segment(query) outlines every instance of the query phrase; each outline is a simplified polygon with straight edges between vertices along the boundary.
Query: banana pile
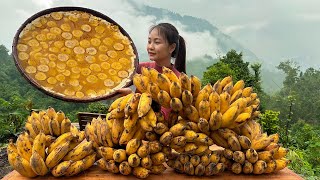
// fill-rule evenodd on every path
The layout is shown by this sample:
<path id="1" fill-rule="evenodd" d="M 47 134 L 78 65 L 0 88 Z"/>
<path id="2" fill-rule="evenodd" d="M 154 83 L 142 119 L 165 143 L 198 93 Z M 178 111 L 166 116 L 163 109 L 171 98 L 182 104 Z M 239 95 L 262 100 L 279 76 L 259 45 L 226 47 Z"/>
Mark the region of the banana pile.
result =
<path id="1" fill-rule="evenodd" d="M 204 176 L 210 176 L 215 175 L 224 171 L 225 166 L 224 163 L 219 162 L 222 154 L 222 152 L 218 150 L 212 151 L 211 150 L 201 156 L 197 155 L 190 155 L 173 152 L 171 154 L 168 158 L 167 165 L 172 168 L 177 172 L 180 173 L 184 173 L 189 175 Z"/>
<path id="2" fill-rule="evenodd" d="M 106 119 L 102 119 L 101 117 L 95 118 L 92 119 L 91 123 L 88 123 L 85 128 L 85 133 L 88 140 L 93 141 L 94 147 L 97 148 L 102 146 L 107 147 L 124 148 L 131 139 L 138 139 L 140 140 L 145 139 L 147 133 L 150 139 L 153 134 L 153 129 L 157 124 L 157 115 L 162 113 L 155 113 L 151 107 L 152 99 L 147 93 L 132 93 L 117 99 L 110 105 L 109 111 L 106 115 Z"/>
<path id="3" fill-rule="evenodd" d="M 110 147 L 99 147 L 97 151 L 102 158 L 97 161 L 97 165 L 102 169 L 115 174 L 120 173 L 123 175 L 128 175 L 132 174 L 139 178 L 147 178 L 151 174 L 160 174 L 167 169 L 166 168 L 163 163 L 166 161 L 166 156 L 165 152 L 169 153 L 169 150 L 171 153 L 171 149 L 163 148 L 159 141 L 147 141 L 136 139 L 131 139 L 127 144 L 125 148 L 121 149 L 117 149 Z"/>
<path id="4" fill-rule="evenodd" d="M 276 172 L 284 168 L 288 165 L 289 161 L 285 156 L 289 150 L 283 147 L 278 144 L 279 140 L 279 134 L 273 134 L 268 136 L 267 133 L 263 133 L 260 124 L 253 120 L 249 120 L 243 125 L 238 128 L 232 130 L 227 128 L 219 129 L 213 132 L 211 137 L 216 144 L 225 148 L 223 152 L 223 156 L 221 157 L 220 162 L 224 163 L 227 168 L 236 174 L 244 173 L 245 174 L 256 174 L 271 173 Z"/>
<path id="5" fill-rule="evenodd" d="M 79 130 L 72 125 L 70 120 L 65 115 L 62 111 L 57 112 L 51 107 L 45 111 L 41 111 L 38 113 L 34 112 L 29 116 L 25 126 L 27 131 L 20 134 L 15 144 L 11 140 L 7 148 L 9 164 L 22 175 L 26 177 L 44 176 L 50 172 L 54 177 L 65 176 L 73 176 L 91 167 L 94 163 L 96 158 L 96 154 L 93 149 L 93 142 L 86 141 L 84 132 Z"/>

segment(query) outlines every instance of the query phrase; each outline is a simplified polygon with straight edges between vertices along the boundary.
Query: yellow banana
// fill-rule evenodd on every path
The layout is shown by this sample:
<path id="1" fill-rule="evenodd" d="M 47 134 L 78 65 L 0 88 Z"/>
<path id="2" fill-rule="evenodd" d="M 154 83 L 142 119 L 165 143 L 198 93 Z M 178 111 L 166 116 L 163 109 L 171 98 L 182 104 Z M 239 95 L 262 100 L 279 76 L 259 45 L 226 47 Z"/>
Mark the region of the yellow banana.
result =
<path id="1" fill-rule="evenodd" d="M 241 151 L 241 146 L 239 141 L 237 137 L 235 136 L 232 136 L 228 137 L 227 141 L 230 149 L 234 151 Z"/>
<path id="2" fill-rule="evenodd" d="M 190 157 L 190 163 L 195 167 L 200 164 L 201 161 L 200 156 L 196 155 L 194 155 Z"/>
<path id="3" fill-rule="evenodd" d="M 255 149 L 249 148 L 251 149 L 246 150 L 246 158 L 249 162 L 253 164 L 257 162 L 258 160 L 258 154 Z"/>
<path id="4" fill-rule="evenodd" d="M 230 99 L 230 103 L 232 103 L 241 97 L 242 97 L 242 89 L 240 89 L 238 90 L 232 94 L 231 98 Z"/>
<path id="5" fill-rule="evenodd" d="M 253 164 L 253 174 L 263 174 L 265 171 L 267 167 L 267 165 L 265 161 L 259 160 L 257 162 Z"/>
<path id="6" fill-rule="evenodd" d="M 236 114 L 237 114 L 238 106 L 233 106 L 231 107 L 227 110 L 225 111 L 227 112 L 223 113 L 222 118 L 222 122 L 221 127 L 229 127 L 234 121 Z"/>
<path id="7" fill-rule="evenodd" d="M 152 99 L 151 94 L 147 93 L 142 93 L 141 97 L 140 98 L 139 103 L 137 108 L 138 116 L 141 117 L 145 116 L 147 114 L 151 107 Z"/>
<path id="8" fill-rule="evenodd" d="M 185 90 L 191 91 L 191 81 L 188 76 L 184 73 L 183 72 L 181 73 L 179 78 L 182 90 L 182 91 Z"/>
<path id="9" fill-rule="evenodd" d="M 138 115 L 137 111 L 136 113 L 135 113 L 128 117 L 124 120 L 124 128 L 128 130 L 129 130 L 135 126 L 139 118 Z"/>
<path id="10" fill-rule="evenodd" d="M 280 158 L 282 159 L 277 159 L 275 160 L 276 164 L 276 167 L 275 172 L 278 171 L 279 171 L 285 168 L 290 162 L 289 160 L 285 158 Z"/>
<path id="11" fill-rule="evenodd" d="M 66 119 L 62 120 L 61 125 L 61 131 L 60 129 L 61 133 L 62 134 L 69 132 L 70 132 L 71 124 L 71 122 L 69 118 L 64 118 Z"/>
<path id="12" fill-rule="evenodd" d="M 17 140 L 16 143 L 17 151 L 20 156 L 28 161 L 29 161 L 32 154 L 32 143 L 29 138 L 29 134 L 28 136 L 27 132 L 25 132 L 19 135 Z"/>
<path id="13" fill-rule="evenodd" d="M 235 162 L 232 164 L 231 171 L 236 174 L 240 174 L 242 171 L 242 167 L 240 163 Z"/>
<path id="14" fill-rule="evenodd" d="M 251 140 L 253 139 L 252 132 L 252 130 L 250 126 L 246 123 L 240 126 L 240 128 L 241 134 L 247 137 Z"/>
<path id="15" fill-rule="evenodd" d="M 70 144 L 70 141 L 68 141 L 61 144 L 54 149 L 52 151 L 47 157 L 45 162 L 48 168 L 52 168 L 58 164 L 68 152 Z"/>
<path id="16" fill-rule="evenodd" d="M 125 145 L 131 140 L 135 133 L 138 129 L 137 130 L 137 126 L 134 127 L 129 130 L 124 129 L 124 130 L 121 136 L 119 141 L 119 145 Z"/>
<path id="17" fill-rule="evenodd" d="M 174 72 L 170 69 L 164 66 L 162 68 L 162 74 L 166 76 L 171 82 L 171 83 L 175 82 L 180 84 L 180 80 L 179 79 Z"/>
<path id="18" fill-rule="evenodd" d="M 277 151 L 274 152 L 273 157 L 273 158 L 278 159 L 284 158 L 288 152 L 289 150 L 283 147 L 279 147 Z"/>
<path id="19" fill-rule="evenodd" d="M 120 119 L 114 119 L 111 131 L 112 139 L 113 144 L 119 144 L 119 142 L 122 132 L 123 134 L 124 126 L 124 120 Z"/>
<path id="20" fill-rule="evenodd" d="M 13 139 L 11 139 L 10 138 L 9 143 L 7 147 L 7 151 L 9 164 L 13 167 L 14 167 L 14 164 L 17 156 L 19 155 L 18 152 L 16 145 L 13 143 Z"/>
<path id="21" fill-rule="evenodd" d="M 33 138 L 34 139 L 37 135 L 33 129 L 32 126 L 32 124 L 28 122 L 26 122 L 25 127 L 25 128 L 30 135 L 32 139 Z"/>
<path id="22" fill-rule="evenodd" d="M 210 112 L 213 113 L 215 111 L 220 111 L 220 97 L 218 93 L 214 91 L 214 92 L 211 93 L 209 97 L 210 108 Z"/>
<path id="23" fill-rule="evenodd" d="M 130 155 L 136 153 L 136 152 L 140 146 L 141 144 L 141 140 L 137 139 L 132 139 L 129 141 L 128 142 L 126 146 L 126 151 L 127 155 Z"/>
<path id="24" fill-rule="evenodd" d="M 193 75 L 190 76 L 191 86 L 191 92 L 193 96 L 193 97 L 197 97 L 199 92 L 201 89 L 201 80 L 197 77 Z"/>
<path id="25" fill-rule="evenodd" d="M 209 100 L 209 96 L 210 94 L 204 89 L 202 89 L 198 94 L 198 95 L 195 100 L 194 105 L 197 110 L 199 110 L 199 105 L 202 100 Z"/>
<path id="26" fill-rule="evenodd" d="M 215 111 L 210 115 L 209 124 L 210 130 L 212 131 L 216 130 L 220 128 L 222 124 L 222 116 L 220 112 L 216 111 Z"/>
<path id="27" fill-rule="evenodd" d="M 268 162 L 266 162 L 267 166 L 264 172 L 265 173 L 267 174 L 275 172 L 275 171 L 277 167 L 276 161 L 275 160 L 271 160 Z"/>
<path id="28" fill-rule="evenodd" d="M 242 94 L 243 97 L 250 97 L 251 93 L 253 92 L 253 88 L 251 87 L 247 87 L 243 89 Z"/>
<path id="29" fill-rule="evenodd" d="M 157 80 L 159 72 L 157 70 L 153 68 L 148 68 L 149 74 L 150 74 L 149 78 L 151 82 L 156 83 L 157 83 Z"/>
<path id="30" fill-rule="evenodd" d="M 98 167 L 102 169 L 103 170 L 107 171 L 108 169 L 106 160 L 104 158 L 100 158 L 100 159 L 96 161 Z"/>
<path id="31" fill-rule="evenodd" d="M 69 166 L 64 174 L 64 175 L 68 177 L 69 176 L 73 176 L 83 171 L 85 166 L 84 162 L 81 160 L 73 162 L 70 166 Z"/>
<path id="32" fill-rule="evenodd" d="M 211 115 L 210 110 L 210 105 L 209 101 L 205 100 L 204 100 L 200 102 L 199 105 L 199 114 L 200 118 L 205 118 L 203 119 L 209 120 Z"/>
<path id="33" fill-rule="evenodd" d="M 186 126 L 180 123 L 173 125 L 169 130 L 173 135 L 174 137 L 178 136 L 183 135 L 186 128 Z"/>
<path id="34" fill-rule="evenodd" d="M 231 82 L 232 82 L 232 77 L 230 76 L 226 76 L 228 77 L 224 77 L 220 82 L 217 90 L 218 94 L 221 94 L 223 90 L 224 87 Z"/>
<path id="35" fill-rule="evenodd" d="M 80 160 L 89 155 L 93 153 L 93 143 L 92 141 L 86 142 L 88 141 L 84 141 L 82 142 L 72 150 L 66 154 L 63 158 L 64 162 L 65 161 L 69 160 L 76 161 Z"/>
<path id="36" fill-rule="evenodd" d="M 98 147 L 97 151 L 99 155 L 105 159 L 106 160 L 113 160 L 113 154 L 115 150 L 114 148 L 108 147 Z"/>
<path id="37" fill-rule="evenodd" d="M 243 80 L 240 80 L 236 82 L 233 87 L 230 93 L 232 96 L 236 91 L 241 90 L 245 87 L 245 84 Z"/>
<path id="38" fill-rule="evenodd" d="M 58 122 L 60 125 L 62 121 L 66 118 L 64 112 L 60 111 L 59 110 L 56 114 L 55 118 Z"/>
<path id="39" fill-rule="evenodd" d="M 162 146 L 160 142 L 157 140 L 153 140 L 155 141 L 150 141 L 149 144 L 150 153 L 153 154 L 160 152 L 162 150 Z"/>
<path id="40" fill-rule="evenodd" d="M 46 112 L 46 113 L 49 117 L 51 119 L 55 118 L 56 114 L 56 112 L 54 108 L 49 106 Z"/>
<path id="41" fill-rule="evenodd" d="M 138 167 L 140 164 L 140 157 L 136 154 L 135 153 L 130 155 L 129 154 L 128 161 L 129 165 L 134 168 L 134 167 Z"/>
<path id="42" fill-rule="evenodd" d="M 186 107 L 192 105 L 193 101 L 193 96 L 191 92 L 186 90 L 185 89 L 182 93 L 181 99 L 184 107 Z"/>
<path id="43" fill-rule="evenodd" d="M 271 142 L 271 138 L 267 137 L 261 137 L 263 138 L 255 139 L 252 141 L 251 148 L 252 148 L 258 151 L 261 150 L 265 149 Z"/>
<path id="44" fill-rule="evenodd" d="M 142 158 L 146 157 L 150 154 L 149 141 L 142 141 L 142 143 L 138 149 L 137 152 L 136 152 L 139 157 Z"/>
<path id="45" fill-rule="evenodd" d="M 157 153 L 151 154 L 150 157 L 152 161 L 152 165 L 159 165 L 163 164 L 166 160 L 166 157 L 164 153 L 163 152 L 159 152 Z"/>
<path id="46" fill-rule="evenodd" d="M 203 176 L 205 172 L 205 166 L 201 164 L 199 164 L 196 168 L 195 166 L 194 174 L 197 176 Z"/>
<path id="47" fill-rule="evenodd" d="M 67 133 L 65 133 L 61 135 L 49 146 L 47 150 L 48 154 L 50 154 L 55 148 L 64 143 L 70 141 L 76 137 L 70 132 Z"/>
<path id="48" fill-rule="evenodd" d="M 159 90 L 161 91 L 159 92 L 157 97 L 158 99 L 159 104 L 164 107 L 166 108 L 170 108 L 170 104 L 171 98 L 168 92 L 167 92 L 163 90 Z"/>
<path id="49" fill-rule="evenodd" d="M 172 132 L 168 131 L 164 133 L 163 133 L 160 138 L 160 142 L 164 145 L 169 145 L 171 142 L 173 138 L 174 137 Z"/>
<path id="50" fill-rule="evenodd" d="M 124 111 L 125 108 L 129 101 L 134 95 L 134 93 L 131 93 L 125 96 L 124 97 L 119 103 L 117 107 L 117 112 L 121 112 Z"/>
<path id="51" fill-rule="evenodd" d="M 233 82 L 232 81 L 230 82 L 224 86 L 222 92 L 226 92 L 230 94 L 231 91 L 233 87 Z"/>
<path id="52" fill-rule="evenodd" d="M 62 162 L 57 165 L 51 170 L 51 174 L 55 177 L 59 177 L 65 175 L 65 174 L 67 170 L 71 165 L 73 161 L 64 161 Z"/>
<path id="53" fill-rule="evenodd" d="M 248 137 L 244 136 L 238 136 L 238 139 L 240 143 L 242 149 L 245 150 L 249 149 L 251 146 L 251 141 Z"/>
<path id="54" fill-rule="evenodd" d="M 272 134 L 269 136 L 272 140 L 272 142 L 277 143 L 279 142 L 279 138 L 280 138 L 278 133 L 274 133 L 276 134 Z"/>
<path id="55" fill-rule="evenodd" d="M 56 137 L 60 136 L 60 125 L 57 119 L 55 118 L 53 119 L 51 119 L 49 123 L 49 129 L 50 133 L 52 136 L 56 136 Z"/>
<path id="56" fill-rule="evenodd" d="M 181 98 L 182 92 L 182 90 L 180 84 L 177 82 L 172 82 L 170 86 L 170 90 L 169 92 L 171 97 L 174 98 Z"/>
<path id="57" fill-rule="evenodd" d="M 122 161 L 124 162 L 120 163 L 119 168 L 120 173 L 123 175 L 127 175 L 131 174 L 132 170 L 132 169 L 128 162 L 126 161 Z"/>
<path id="58" fill-rule="evenodd" d="M 17 171 L 22 175 L 26 177 L 33 178 L 31 177 L 36 177 L 37 175 L 32 169 L 30 164 L 28 160 L 25 159 L 19 155 L 17 155 L 15 159 L 13 164 L 13 168 Z"/>
<path id="59" fill-rule="evenodd" d="M 220 136 L 221 135 L 217 132 L 219 131 L 212 131 L 210 134 L 211 139 L 213 140 L 216 145 L 217 143 L 217 145 L 225 148 L 229 148 L 229 146 L 227 140 Z"/>
<path id="60" fill-rule="evenodd" d="M 133 77 L 133 83 L 136 87 L 138 91 L 142 93 L 147 92 L 147 88 L 150 80 L 149 79 L 149 78 L 141 74 L 135 74 Z"/>
<path id="61" fill-rule="evenodd" d="M 200 118 L 198 123 L 198 127 L 200 131 L 204 133 L 209 134 L 210 129 L 209 124 L 207 120 L 203 118 Z"/>
<path id="62" fill-rule="evenodd" d="M 161 165 L 153 165 L 150 169 L 151 173 L 154 174 L 161 174 L 162 173 L 167 169 L 166 166 L 165 167 L 162 163 Z"/>
<path id="63" fill-rule="evenodd" d="M 195 152 L 198 148 L 198 146 L 194 143 L 187 143 L 184 147 L 184 152 L 187 154 L 194 154 Z"/>
<path id="64" fill-rule="evenodd" d="M 244 153 L 241 151 L 235 151 L 233 154 L 233 155 L 232 159 L 236 162 L 242 164 L 244 163 L 245 159 L 246 158 Z"/>
<path id="65" fill-rule="evenodd" d="M 96 157 L 96 153 L 93 153 L 89 155 L 82 159 L 83 163 L 84 163 L 84 167 L 83 170 L 87 170 L 88 169 L 95 163 Z"/>
<path id="66" fill-rule="evenodd" d="M 157 79 L 157 84 L 159 87 L 159 89 L 167 92 L 170 93 L 170 89 L 171 83 L 168 77 L 163 74 L 159 73 Z"/>
<path id="67" fill-rule="evenodd" d="M 253 167 L 252 163 L 251 163 L 248 161 L 246 159 L 243 165 L 243 169 L 242 169 L 244 174 L 251 174 L 253 171 Z"/>
<path id="68" fill-rule="evenodd" d="M 46 154 L 45 150 L 46 146 L 45 148 L 46 142 L 46 138 L 45 134 L 41 132 L 35 137 L 32 148 L 32 152 L 37 152 L 39 156 L 43 159 L 45 159 Z"/>
<path id="69" fill-rule="evenodd" d="M 260 160 L 264 160 L 262 161 L 268 162 L 272 160 L 273 160 L 273 153 L 269 151 L 260 151 L 262 152 L 258 152 L 258 159 Z"/>
<path id="70" fill-rule="evenodd" d="M 181 109 L 182 111 L 183 106 L 181 100 L 177 98 L 172 98 L 170 102 L 170 109 L 171 107 L 172 111 L 179 112 Z"/>
<path id="71" fill-rule="evenodd" d="M 135 176 L 142 179 L 147 178 L 149 176 L 149 172 L 151 172 L 147 169 L 142 167 L 137 167 L 133 168 L 133 172 L 132 170 L 134 176 Z"/>
<path id="72" fill-rule="evenodd" d="M 220 94 L 220 111 L 223 115 L 229 108 L 230 102 L 230 95 L 226 92 L 224 92 Z"/>
<path id="73" fill-rule="evenodd" d="M 198 110 L 193 106 L 191 105 L 186 107 L 185 108 L 185 112 L 189 120 L 191 120 L 193 122 L 198 123 L 200 117 L 199 116 Z"/>
<path id="74" fill-rule="evenodd" d="M 147 77 L 150 77 L 150 75 L 149 71 L 147 67 L 142 66 L 141 69 L 141 74 Z"/>
<path id="75" fill-rule="evenodd" d="M 43 158 L 41 157 L 37 151 L 33 151 L 32 155 L 30 159 L 30 165 L 33 171 L 38 175 L 39 175 L 43 176 L 47 174 L 49 170 L 48 169 L 46 166 L 46 165 Z"/>
<path id="76" fill-rule="evenodd" d="M 157 134 L 162 135 L 163 133 L 168 131 L 169 129 L 164 123 L 158 122 L 156 126 L 155 128 L 154 126 L 154 130 Z"/>
<path id="77" fill-rule="evenodd" d="M 141 130 L 140 124 L 139 127 L 135 134 L 134 134 L 133 138 L 135 139 L 139 139 L 140 140 L 145 138 L 145 136 L 146 130 L 145 132 L 142 128 Z"/>
<path id="78" fill-rule="evenodd" d="M 108 110 L 110 112 L 118 107 L 119 103 L 123 100 L 121 99 L 124 99 L 124 95 L 123 97 L 118 98 L 112 102 Z"/>
<path id="79" fill-rule="evenodd" d="M 147 92 L 151 94 L 153 100 L 157 101 L 158 99 L 158 94 L 160 91 L 160 89 L 156 83 L 150 82 L 147 89 L 148 90 Z"/>
<path id="80" fill-rule="evenodd" d="M 264 150 L 269 151 L 274 154 L 277 150 L 278 152 L 278 150 L 280 147 L 280 145 L 273 142 L 269 144 Z"/>
<path id="81" fill-rule="evenodd" d="M 147 120 L 146 116 L 143 117 L 139 119 L 139 124 L 143 130 L 149 132 L 147 131 L 152 131 L 153 130 L 152 126 L 148 123 L 148 118 Z"/>

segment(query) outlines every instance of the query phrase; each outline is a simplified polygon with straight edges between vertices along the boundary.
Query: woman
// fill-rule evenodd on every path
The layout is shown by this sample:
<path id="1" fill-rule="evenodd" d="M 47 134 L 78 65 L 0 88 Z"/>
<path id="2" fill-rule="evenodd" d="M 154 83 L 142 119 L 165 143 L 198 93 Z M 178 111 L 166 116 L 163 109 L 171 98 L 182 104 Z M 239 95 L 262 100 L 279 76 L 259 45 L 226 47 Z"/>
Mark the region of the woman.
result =
<path id="1" fill-rule="evenodd" d="M 137 73 L 141 73 L 141 67 L 150 67 L 155 69 L 162 74 L 162 67 L 164 66 L 171 69 L 179 78 L 181 72 L 186 73 L 186 48 L 184 39 L 180 36 L 178 31 L 172 24 L 166 23 L 160 23 L 160 24 L 153 26 L 149 31 L 148 41 L 147 46 L 147 50 L 149 58 L 152 62 L 141 62 L 137 69 Z M 127 95 L 133 91 L 129 88 L 123 88 L 117 91 L 122 95 Z M 161 111 L 162 111 L 166 119 L 167 119 L 170 109 L 168 109 L 161 107 Z M 173 59 L 174 63 L 171 63 Z"/>

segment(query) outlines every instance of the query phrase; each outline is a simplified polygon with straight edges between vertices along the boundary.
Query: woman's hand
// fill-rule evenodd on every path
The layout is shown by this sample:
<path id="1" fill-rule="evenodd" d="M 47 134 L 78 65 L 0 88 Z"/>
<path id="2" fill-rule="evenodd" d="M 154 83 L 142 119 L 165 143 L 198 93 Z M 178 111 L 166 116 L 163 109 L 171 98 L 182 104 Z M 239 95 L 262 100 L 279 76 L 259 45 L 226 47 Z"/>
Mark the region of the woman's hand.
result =
<path id="1" fill-rule="evenodd" d="M 117 95 L 118 93 L 120 97 L 123 96 L 125 96 L 131 93 L 133 93 L 133 91 L 129 88 L 122 88 L 116 91 L 117 93 Z"/>

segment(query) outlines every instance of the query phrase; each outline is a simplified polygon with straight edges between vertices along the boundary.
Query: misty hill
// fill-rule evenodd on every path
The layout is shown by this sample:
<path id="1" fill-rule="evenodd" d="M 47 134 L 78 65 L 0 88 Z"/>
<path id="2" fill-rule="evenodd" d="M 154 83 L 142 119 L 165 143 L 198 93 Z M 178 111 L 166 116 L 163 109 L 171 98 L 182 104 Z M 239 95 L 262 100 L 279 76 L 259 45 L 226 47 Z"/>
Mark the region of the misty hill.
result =
<path id="1" fill-rule="evenodd" d="M 232 49 L 236 50 L 238 52 L 242 52 L 244 61 L 248 62 L 253 63 L 257 62 L 262 63 L 262 70 L 261 74 L 262 78 L 262 85 L 265 91 L 269 93 L 276 91 L 282 87 L 282 83 L 284 78 L 284 74 L 276 70 L 275 65 L 271 65 L 267 62 L 263 62 L 251 51 L 227 35 L 222 32 L 215 26 L 206 20 L 199 18 L 185 15 L 183 16 L 179 14 L 165 9 L 152 7 L 148 6 L 142 6 L 134 4 L 134 2 L 131 2 L 141 15 L 151 15 L 155 17 L 154 23 L 155 23 L 163 19 L 168 19 L 180 23 L 184 26 L 186 31 L 191 32 L 203 32 L 208 31 L 212 37 L 216 38 L 217 42 L 217 47 L 216 51 L 222 56 Z M 195 75 L 198 77 L 202 78 L 203 74 L 207 67 L 217 62 L 218 60 L 206 54 L 197 58 L 187 59 L 187 73 Z M 143 50 L 139 55 L 141 60 L 147 59 L 147 55 Z"/>

